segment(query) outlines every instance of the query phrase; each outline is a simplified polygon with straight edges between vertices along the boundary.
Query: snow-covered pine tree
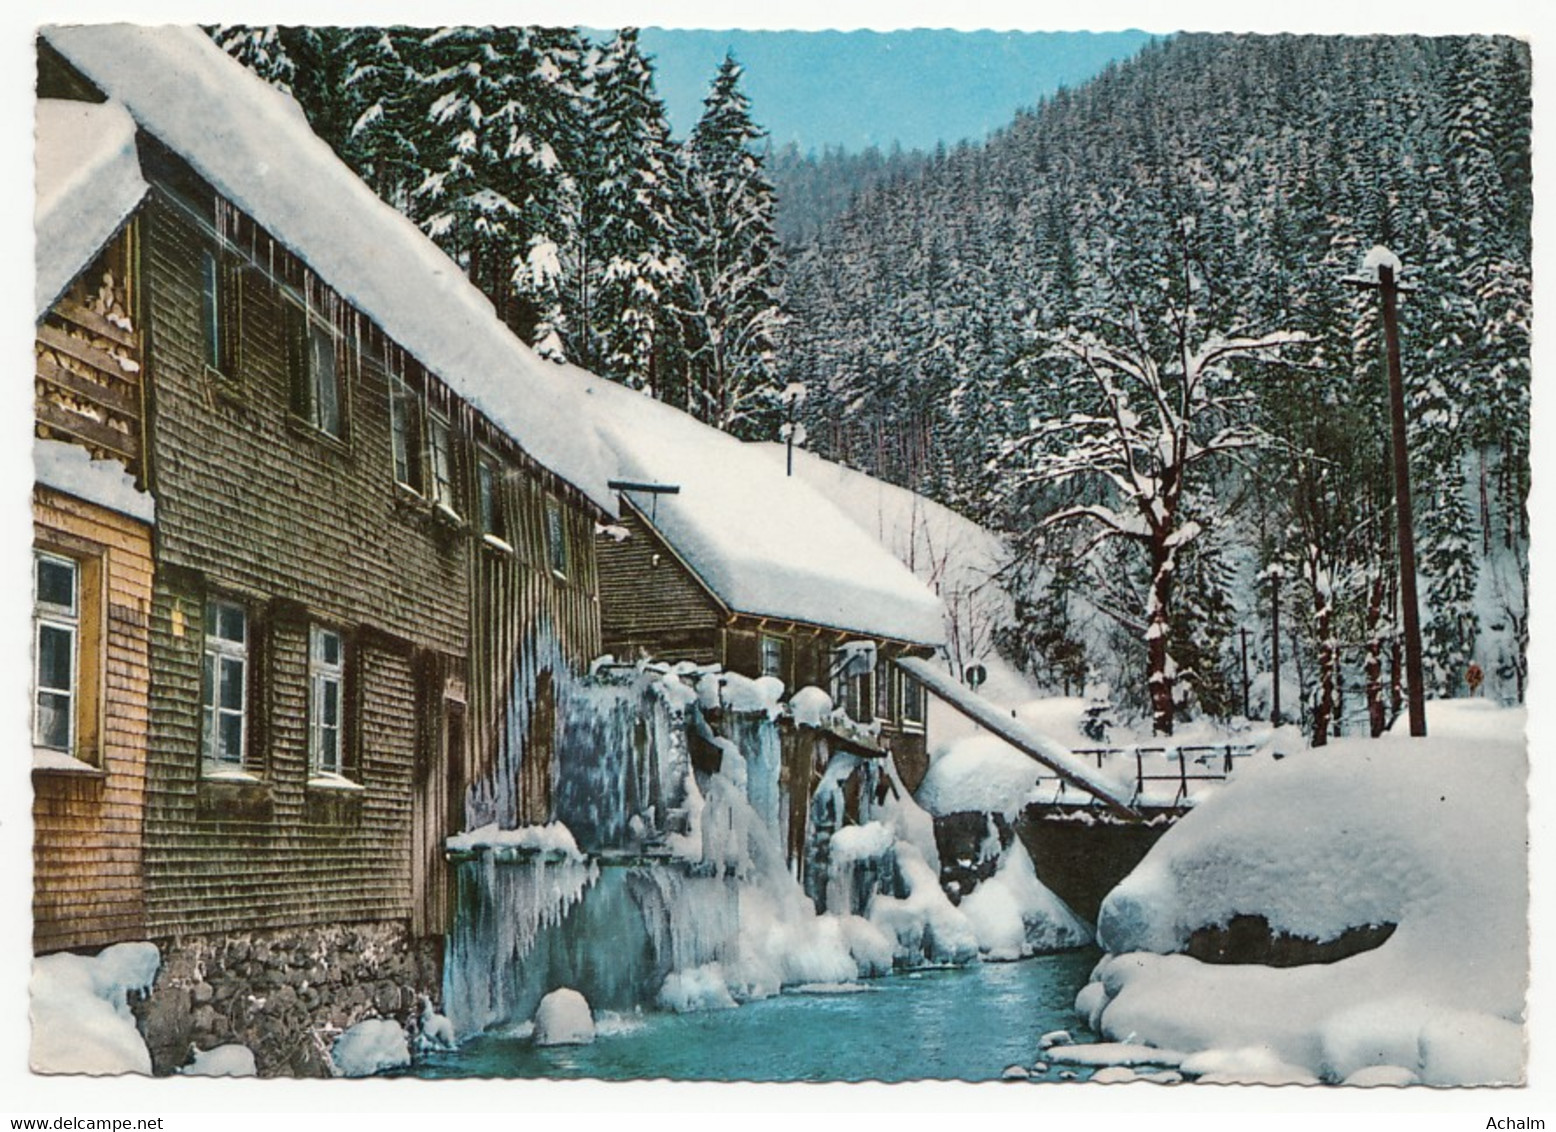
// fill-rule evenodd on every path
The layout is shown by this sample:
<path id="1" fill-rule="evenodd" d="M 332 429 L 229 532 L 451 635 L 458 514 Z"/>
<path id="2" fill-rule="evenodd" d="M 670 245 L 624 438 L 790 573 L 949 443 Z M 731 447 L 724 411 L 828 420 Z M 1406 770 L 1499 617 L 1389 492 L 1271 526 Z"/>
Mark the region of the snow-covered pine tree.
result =
<path id="1" fill-rule="evenodd" d="M 720 66 L 704 104 L 705 110 L 687 143 L 681 239 L 686 268 L 678 302 L 688 408 L 697 418 L 743 437 L 774 437 L 781 417 L 775 361 L 775 338 L 784 320 L 778 246 L 773 224 L 773 194 L 757 147 L 766 135 L 751 118 L 749 102 L 739 85 L 742 68 L 728 55 Z"/>
<path id="2" fill-rule="evenodd" d="M 560 358 L 565 354 L 564 259 L 577 233 L 577 186 L 565 157 L 580 137 L 576 83 L 582 51 L 572 32 L 525 28 L 447 28 L 429 34 L 421 44 L 420 100 L 426 129 L 422 154 L 426 175 L 413 192 L 423 227 L 493 300 L 500 316 L 543 355 Z"/>
<path id="3" fill-rule="evenodd" d="M 600 50 L 592 68 L 591 149 L 583 195 L 587 228 L 588 264 L 581 279 L 590 337 L 582 359 L 599 373 L 637 389 L 655 389 L 674 290 L 682 278 L 682 260 L 675 243 L 678 232 L 674 211 L 680 175 L 663 104 L 654 92 L 652 69 L 639 48 L 637 29 L 623 28 Z"/>

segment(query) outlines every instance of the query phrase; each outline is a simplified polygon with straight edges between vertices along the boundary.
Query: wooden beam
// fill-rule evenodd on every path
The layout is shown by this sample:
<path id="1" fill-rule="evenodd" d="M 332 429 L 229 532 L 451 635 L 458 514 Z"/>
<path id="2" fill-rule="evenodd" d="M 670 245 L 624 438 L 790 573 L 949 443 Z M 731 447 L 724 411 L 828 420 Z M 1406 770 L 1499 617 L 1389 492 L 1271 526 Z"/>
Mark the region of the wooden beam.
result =
<path id="1" fill-rule="evenodd" d="M 36 377 L 77 397 L 101 405 L 114 412 L 130 418 L 137 417 L 139 412 L 139 398 L 135 390 L 124 383 L 100 384 L 60 365 L 46 355 L 36 357 Z"/>
<path id="2" fill-rule="evenodd" d="M 893 661 L 898 667 L 948 704 L 1028 757 L 1051 770 L 1065 782 L 1096 798 L 1122 817 L 1139 820 L 1143 817 L 1118 785 L 1099 776 L 1092 768 L 1061 745 L 1036 732 L 921 658 L 904 656 Z"/>

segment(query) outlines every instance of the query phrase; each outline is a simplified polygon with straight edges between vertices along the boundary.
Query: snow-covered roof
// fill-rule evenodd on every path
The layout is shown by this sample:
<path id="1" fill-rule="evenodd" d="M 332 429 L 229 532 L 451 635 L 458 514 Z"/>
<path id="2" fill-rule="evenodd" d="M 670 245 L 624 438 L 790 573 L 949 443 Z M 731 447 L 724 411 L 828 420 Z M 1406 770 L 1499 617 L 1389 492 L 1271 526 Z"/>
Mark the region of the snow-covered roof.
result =
<path id="1" fill-rule="evenodd" d="M 69 284 L 105 246 L 144 196 L 148 187 L 141 174 L 135 146 L 135 123 L 122 105 L 44 99 L 37 102 L 35 144 L 36 174 L 35 317 L 40 319 Z"/>
<path id="2" fill-rule="evenodd" d="M 678 487 L 678 494 L 626 493 L 676 552 L 730 609 L 744 614 L 777 618 L 917 644 L 942 644 L 944 637 L 941 602 L 911 572 L 827 499 L 759 450 L 645 395 L 572 369 L 581 391 L 580 417 L 592 421 L 616 450 L 623 480 Z"/>
<path id="3" fill-rule="evenodd" d="M 613 457 L 593 432 L 569 418 L 567 379 L 513 336 L 462 270 L 401 214 L 379 199 L 311 130 L 296 103 L 227 56 L 196 27 L 117 25 L 45 27 L 43 38 L 111 99 L 123 104 L 136 123 L 186 161 L 219 192 L 309 265 L 321 278 L 542 463 L 612 512 L 615 501 L 606 484 L 614 474 Z"/>
<path id="4" fill-rule="evenodd" d="M 86 448 L 78 444 L 37 437 L 34 441 L 34 468 L 37 483 L 72 495 L 149 524 L 155 523 L 155 505 L 152 496 L 139 490 L 123 464 L 115 460 L 94 460 Z"/>

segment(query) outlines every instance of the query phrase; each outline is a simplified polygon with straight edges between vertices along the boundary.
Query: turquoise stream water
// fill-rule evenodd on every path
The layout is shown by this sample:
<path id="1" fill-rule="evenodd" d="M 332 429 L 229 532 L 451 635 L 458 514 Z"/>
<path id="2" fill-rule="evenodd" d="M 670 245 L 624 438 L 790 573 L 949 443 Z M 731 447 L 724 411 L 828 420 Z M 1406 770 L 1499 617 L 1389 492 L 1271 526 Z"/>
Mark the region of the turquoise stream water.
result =
<path id="1" fill-rule="evenodd" d="M 429 1057 L 409 1072 L 424 1077 L 581 1078 L 610 1080 L 825 1081 L 988 1080 L 998 1078 L 1008 1065 L 1031 1066 L 1038 1056 L 1037 1041 L 1044 1032 L 1068 1028 L 1079 1042 L 1095 1039 L 1072 1009 L 1075 997 L 1099 956 L 1091 949 L 1008 963 L 982 963 L 963 968 L 909 972 L 861 982 L 843 993 L 792 992 L 729 1010 L 680 1015 L 648 1013 L 607 1021 L 591 1046 L 538 1048 L 526 1037 L 491 1034 L 468 1040 L 457 1052 Z"/>

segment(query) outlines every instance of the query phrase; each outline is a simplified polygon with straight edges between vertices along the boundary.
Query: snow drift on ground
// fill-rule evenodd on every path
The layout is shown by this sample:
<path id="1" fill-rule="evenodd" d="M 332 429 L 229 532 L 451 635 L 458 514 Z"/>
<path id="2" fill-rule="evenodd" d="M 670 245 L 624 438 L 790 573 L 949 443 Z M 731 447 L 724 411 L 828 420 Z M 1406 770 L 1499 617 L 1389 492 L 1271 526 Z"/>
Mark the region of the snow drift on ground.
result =
<path id="1" fill-rule="evenodd" d="M 1387 1079 L 1416 1078 L 1429 1085 L 1511 1083 L 1523 1080 L 1523 1018 L 1527 971 L 1526 763 L 1523 712 L 1472 701 L 1432 704 L 1427 739 L 1343 740 L 1278 761 L 1255 761 L 1167 833 L 1137 869 L 1108 896 L 1099 915 L 1098 940 L 1108 952 L 1076 1003 L 1103 1032 L 1197 1053 L 1224 1080 L 1301 1074 L 1336 1083 L 1375 1068 Z M 1274 930 L 1323 941 L 1364 925 L 1397 924 L 1382 946 L 1333 963 L 1286 968 L 1204 964 L 1178 952 L 1201 925 L 1224 925 L 1237 914 L 1265 916 Z"/>
<path id="2" fill-rule="evenodd" d="M 994 876 L 980 883 L 958 906 L 974 927 L 981 955 L 990 960 L 1012 960 L 1034 955 L 1090 945 L 1094 941 L 1090 927 L 1037 879 L 1029 853 L 1017 838 L 1003 852 Z"/>
<path id="3" fill-rule="evenodd" d="M 192 1062 L 179 1070 L 182 1076 L 237 1077 L 252 1077 L 258 1075 L 253 1051 L 240 1044 L 226 1044 L 204 1051 L 194 1050 Z"/>
<path id="4" fill-rule="evenodd" d="M 150 1055 L 128 1006 L 128 992 L 148 992 L 161 962 L 159 950 L 149 942 L 115 944 L 90 957 L 61 952 L 34 959 L 31 982 L 32 1040 L 29 1061 L 34 1071 L 41 1073 L 120 1074 L 152 1072 Z"/>

